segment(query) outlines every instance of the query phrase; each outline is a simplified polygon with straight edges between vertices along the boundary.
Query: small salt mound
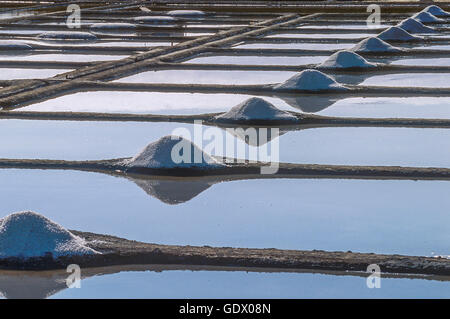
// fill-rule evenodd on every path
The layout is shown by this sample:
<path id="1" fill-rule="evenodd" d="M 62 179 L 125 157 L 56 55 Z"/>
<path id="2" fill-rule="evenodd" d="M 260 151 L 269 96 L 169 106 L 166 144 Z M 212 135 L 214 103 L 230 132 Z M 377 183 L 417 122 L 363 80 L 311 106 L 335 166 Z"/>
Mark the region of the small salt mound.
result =
<path id="1" fill-rule="evenodd" d="M 263 99 L 254 97 L 247 100 L 233 107 L 231 110 L 224 114 L 215 117 L 216 120 L 222 122 L 248 121 L 257 120 L 289 121 L 298 121 L 297 117 L 285 111 L 279 110 L 275 106 L 268 102 Z"/>
<path id="2" fill-rule="evenodd" d="M 54 258 L 62 256 L 85 255 L 96 254 L 96 251 L 86 246 L 83 239 L 74 235 L 60 225 L 37 213 L 36 212 L 24 212 L 14 213 L 0 220 L 0 258 L 4 258 L 15 257 L 19 258 L 42 257 L 51 253 Z"/>
<path id="3" fill-rule="evenodd" d="M 205 13 L 203 11 L 195 10 L 175 10 L 167 12 L 167 15 L 178 17 L 199 17 L 204 16 Z"/>
<path id="4" fill-rule="evenodd" d="M 275 89 L 296 89 L 309 91 L 332 90 L 340 89 L 342 90 L 347 88 L 338 83 L 331 77 L 319 71 L 310 69 L 311 70 L 305 70 L 287 80 L 287 81 L 276 86 L 275 85 Z"/>
<path id="5" fill-rule="evenodd" d="M 15 41 L 1 41 L 0 39 L 0 51 L 9 50 L 18 50 L 16 51 L 25 50 L 31 50 L 32 48 L 32 46 L 26 43 Z"/>
<path id="6" fill-rule="evenodd" d="M 176 19 L 172 17 L 164 16 L 141 16 L 143 17 L 138 17 L 134 18 L 134 21 L 145 24 L 154 25 L 170 25 L 175 23 Z"/>
<path id="7" fill-rule="evenodd" d="M 435 33 L 436 31 L 434 28 L 428 27 L 424 25 L 420 22 L 414 19 L 410 18 L 408 18 L 399 23 L 397 26 L 408 32 L 413 33 Z"/>
<path id="8" fill-rule="evenodd" d="M 386 41 L 416 41 L 421 39 L 421 38 L 410 34 L 410 33 L 399 27 L 393 26 L 384 31 L 377 36 L 378 38 L 383 40 Z"/>
<path id="9" fill-rule="evenodd" d="M 44 40 L 65 41 L 96 41 L 97 37 L 93 34 L 88 32 L 60 32 L 54 31 L 56 32 L 46 32 L 39 35 L 38 34 L 38 38 Z"/>
<path id="10" fill-rule="evenodd" d="M 419 12 L 412 16 L 412 18 L 422 23 L 437 22 L 444 22 L 445 20 L 438 18 L 435 16 L 427 12 Z"/>
<path id="11" fill-rule="evenodd" d="M 363 40 L 354 46 L 351 50 L 355 52 L 401 52 L 402 50 L 391 45 L 378 38 L 374 37 L 370 37 L 364 40 Z"/>
<path id="12" fill-rule="evenodd" d="M 175 168 L 187 168 L 198 167 L 205 168 L 218 167 L 223 165 L 216 161 L 190 141 L 178 136 L 166 136 L 150 144 L 136 156 L 129 160 L 126 160 L 124 164 L 129 167 L 134 168 L 152 168 L 156 169 Z"/>
<path id="13" fill-rule="evenodd" d="M 371 63 L 366 60 L 355 52 L 344 50 L 336 52 L 332 55 L 325 61 L 318 66 L 320 68 L 363 68 L 376 67 L 376 64 Z"/>
<path id="14" fill-rule="evenodd" d="M 447 12 L 442 9 L 438 6 L 434 5 L 431 5 L 422 10 L 422 12 L 426 12 L 437 17 L 449 17 L 450 15 L 450 13 Z"/>

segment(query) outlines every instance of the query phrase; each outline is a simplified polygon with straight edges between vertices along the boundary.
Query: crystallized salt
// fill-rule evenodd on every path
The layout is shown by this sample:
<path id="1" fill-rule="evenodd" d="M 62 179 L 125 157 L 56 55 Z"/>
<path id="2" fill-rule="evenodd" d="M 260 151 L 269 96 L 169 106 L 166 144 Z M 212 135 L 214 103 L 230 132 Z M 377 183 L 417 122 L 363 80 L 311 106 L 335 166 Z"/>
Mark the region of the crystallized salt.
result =
<path id="1" fill-rule="evenodd" d="M 131 159 L 124 161 L 126 166 L 134 168 L 153 168 L 157 169 L 172 168 L 179 168 L 200 167 L 205 168 L 223 166 L 216 161 L 190 141 L 178 136 L 166 136 L 150 144 L 136 156 Z"/>
<path id="2" fill-rule="evenodd" d="M 393 46 L 378 38 L 374 37 L 370 37 L 364 40 L 363 40 L 354 46 L 351 50 L 355 52 L 400 52 L 403 51 L 399 48 Z"/>
<path id="3" fill-rule="evenodd" d="M 332 55 L 326 60 L 317 67 L 322 68 L 363 68 L 376 67 L 376 64 L 369 62 L 355 52 L 344 50 L 336 52 Z"/>
<path id="4" fill-rule="evenodd" d="M 15 257 L 19 258 L 42 257 L 50 254 L 55 258 L 62 256 L 85 255 L 96 254 L 96 251 L 86 246 L 83 239 L 74 235 L 66 229 L 38 213 L 28 211 L 26 212 L 20 212 L 11 214 L 0 220 L 0 258 L 4 258 Z"/>
<path id="5" fill-rule="evenodd" d="M 419 12 L 412 16 L 412 18 L 422 23 L 437 22 L 444 22 L 445 20 L 438 18 L 435 16 L 427 12 Z"/>
<path id="6" fill-rule="evenodd" d="M 383 40 L 386 41 L 416 41 L 421 39 L 422 38 L 413 35 L 399 27 L 393 26 L 384 31 L 377 36 L 378 38 Z"/>
<path id="7" fill-rule="evenodd" d="M 275 106 L 261 98 L 254 97 L 247 100 L 233 107 L 231 110 L 224 114 L 215 117 L 216 120 L 222 122 L 248 121 L 255 120 L 268 120 L 291 121 L 297 121 L 298 119 L 293 115 L 288 112 L 277 109 Z"/>
<path id="8" fill-rule="evenodd" d="M 38 38 L 45 40 L 74 40 L 78 41 L 80 40 L 93 41 L 97 40 L 97 38 L 94 34 L 87 32 L 67 32 L 55 31 L 53 32 L 46 32 L 39 35 L 38 34 Z"/>
<path id="9" fill-rule="evenodd" d="M 420 22 L 414 19 L 410 18 L 409 18 L 400 22 L 397 26 L 408 32 L 413 33 L 433 33 L 437 32 L 434 28 L 428 27 L 424 25 Z"/>
<path id="10" fill-rule="evenodd" d="M 336 82 L 333 78 L 319 71 L 310 69 L 311 70 L 305 70 L 287 80 L 285 82 L 275 86 L 274 89 L 293 89 L 311 91 L 330 90 L 334 90 L 338 89 L 345 90 L 346 88 L 340 84 Z"/>
<path id="11" fill-rule="evenodd" d="M 422 12 L 426 12 L 431 14 L 437 17 L 449 17 L 450 15 L 450 13 L 447 12 L 442 9 L 438 6 L 434 5 L 431 5 L 422 10 Z"/>

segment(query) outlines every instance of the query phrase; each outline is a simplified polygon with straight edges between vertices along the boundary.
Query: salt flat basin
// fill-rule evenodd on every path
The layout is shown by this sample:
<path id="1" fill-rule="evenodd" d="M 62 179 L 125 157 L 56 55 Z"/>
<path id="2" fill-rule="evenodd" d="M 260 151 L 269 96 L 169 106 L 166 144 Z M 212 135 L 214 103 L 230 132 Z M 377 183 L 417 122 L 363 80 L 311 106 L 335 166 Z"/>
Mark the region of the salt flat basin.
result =
<path id="1" fill-rule="evenodd" d="M 176 298 L 310 298 L 448 298 L 448 282 L 442 281 L 402 278 L 388 278 L 382 277 L 382 289 L 367 289 L 366 278 L 361 276 L 353 276 L 343 273 L 272 272 L 270 269 L 263 272 L 248 272 L 244 270 L 235 269 L 210 267 L 205 270 L 195 268 L 182 270 L 172 266 L 163 266 L 154 270 L 148 270 L 144 267 L 135 266 L 136 270 L 132 271 L 121 271 L 122 267 L 106 267 L 99 270 L 92 269 L 98 275 L 81 280 L 82 289 L 67 289 L 64 280 L 58 280 L 68 275 L 64 272 L 28 272 L 24 273 L 0 271 L 0 280 L 2 284 L 2 291 L 10 298 Z M 112 284 L 122 289 L 111 289 Z M 90 273 L 91 269 L 84 269 L 84 273 Z"/>
<path id="2" fill-rule="evenodd" d="M 266 48 L 273 49 L 293 49 L 316 50 L 330 50 L 347 49 L 353 47 L 356 43 L 350 43 L 251 43 L 239 45 L 233 48 L 247 48 L 262 49 Z"/>
<path id="3" fill-rule="evenodd" d="M 267 146 L 269 153 L 278 145 L 274 143 L 279 142 L 279 158 L 281 162 L 347 165 L 393 165 L 423 167 L 450 167 L 450 129 L 378 128 L 340 128 L 321 128 L 287 132 L 267 145 L 263 143 L 259 148 L 253 143 L 251 147 L 246 146 L 246 154 L 238 157 L 257 160 L 251 151 L 262 151 Z M 194 128 L 193 124 L 167 123 L 100 122 L 33 121 L 19 120 L 1 120 L 0 135 L 9 137 L 0 141 L 0 158 L 29 158 L 75 160 L 89 160 L 130 157 L 138 153 L 143 147 L 165 135 L 176 134 L 174 129 L 184 128 L 194 137 Z M 226 143 L 226 138 L 233 140 L 235 144 L 243 140 L 217 127 L 217 132 L 223 136 L 222 143 Z M 214 155 L 221 156 L 225 155 L 225 149 L 214 150 Z M 209 126 L 204 126 L 202 133 L 206 132 Z M 203 147 L 210 143 L 205 140 Z M 33 135 L 28 134 L 33 130 Z"/>
<path id="4" fill-rule="evenodd" d="M 26 69 L 4 68 L 0 68 L 0 80 L 26 79 L 46 78 L 55 76 L 55 75 L 71 71 L 72 70 L 54 69 Z"/>
<path id="5" fill-rule="evenodd" d="M 317 33 L 312 34 L 310 33 L 301 34 L 299 33 L 292 34 L 294 33 L 281 33 L 279 34 L 272 34 L 268 36 L 265 37 L 268 38 L 300 38 L 333 38 L 356 39 L 364 39 L 368 37 L 372 36 L 375 34 L 369 33 Z"/>
<path id="6" fill-rule="evenodd" d="M 421 46 L 415 47 L 415 48 L 423 50 L 450 50 L 450 45 L 428 45 L 426 46 Z"/>
<path id="7" fill-rule="evenodd" d="M 300 56 L 296 57 L 290 56 L 240 56 L 207 56 L 194 58 L 184 62 L 189 63 L 195 63 L 218 64 L 232 64 L 267 65 L 297 65 L 314 64 L 318 64 L 323 62 L 329 57 L 325 56 Z"/>
<path id="8" fill-rule="evenodd" d="M 395 65 L 406 65 L 419 66 L 417 65 L 424 66 L 450 66 L 450 58 L 429 58 L 425 59 L 423 58 L 419 59 L 409 58 L 407 59 L 400 59 L 390 62 L 390 64 Z"/>
<path id="9" fill-rule="evenodd" d="M 26 56 L 0 56 L 0 60 L 17 61 L 46 61 L 53 62 L 51 61 L 80 62 L 107 61 L 108 60 L 118 60 L 129 56 L 123 55 L 111 55 L 103 54 L 105 55 L 94 54 L 90 55 L 84 54 L 31 54 Z"/>
<path id="10" fill-rule="evenodd" d="M 84 46 L 95 47 L 143 47 L 166 46 L 170 46 L 178 43 L 176 42 L 148 42 L 150 41 L 144 42 L 122 41 L 110 41 L 108 42 L 85 43 L 81 44 Z M 45 45 L 50 46 L 75 46 L 78 44 L 70 43 L 65 44 L 57 43 L 52 43 L 46 42 Z"/>
<path id="11" fill-rule="evenodd" d="M 2 207 L 5 212 L 21 210 L 31 207 L 46 214 L 48 218 L 70 229 L 82 229 L 89 232 L 104 233 L 141 241 L 168 244 L 231 247 L 275 248 L 364 252 L 402 254 L 422 256 L 448 255 L 450 199 L 448 195 L 448 181 L 405 181 L 285 179 L 255 180 L 227 182 L 204 186 L 192 199 L 176 205 L 168 205 L 155 195 L 151 196 L 131 180 L 97 173 L 66 171 L 1 169 L 0 174 L 0 190 L 2 194 Z M 169 186 L 164 190 L 187 189 L 185 184 L 176 183 Z M 158 188 L 158 181 L 153 181 L 154 190 Z M 51 206 L 47 200 L 51 193 Z"/>
<path id="12" fill-rule="evenodd" d="M 450 88 L 450 74 L 446 73 L 438 74 L 440 73 L 422 73 L 418 74 L 399 74 L 377 75 L 371 77 L 363 81 L 361 85 L 379 86 L 402 87 L 431 87 Z"/>
<path id="13" fill-rule="evenodd" d="M 350 29 L 348 30 L 355 29 L 363 29 L 374 30 L 371 28 L 369 28 L 366 23 L 361 23 L 363 24 L 351 24 L 335 25 L 329 26 L 331 25 L 317 25 L 309 24 L 297 27 L 297 29 L 328 29 L 332 30 L 335 29 Z M 381 32 L 386 28 L 390 26 L 390 25 L 385 24 L 381 24 L 375 28 L 374 29 L 380 29 L 380 33 Z"/>
<path id="14" fill-rule="evenodd" d="M 63 111 L 86 112 L 123 113 L 140 114 L 144 113 L 161 114 L 196 114 L 227 111 L 232 107 L 252 97 L 251 95 L 235 94 L 173 93 L 144 92 L 87 92 L 70 94 L 18 109 L 18 111 Z M 437 118 L 450 119 L 450 97 L 406 97 L 402 98 L 382 97 L 372 97 L 368 98 L 358 97 L 349 97 L 341 99 L 314 98 L 306 100 L 302 97 L 295 99 L 285 97 L 286 101 L 279 98 L 261 97 L 281 109 L 300 112 L 308 112 L 333 116 L 390 118 L 388 117 L 407 118 Z"/>
<path id="15" fill-rule="evenodd" d="M 280 71 L 234 71 L 200 70 L 163 70 L 159 71 L 150 71 L 144 72 L 117 80 L 114 82 L 143 83 L 167 83 L 190 84 L 263 84 L 280 83 L 285 81 L 297 73 L 296 72 Z"/>

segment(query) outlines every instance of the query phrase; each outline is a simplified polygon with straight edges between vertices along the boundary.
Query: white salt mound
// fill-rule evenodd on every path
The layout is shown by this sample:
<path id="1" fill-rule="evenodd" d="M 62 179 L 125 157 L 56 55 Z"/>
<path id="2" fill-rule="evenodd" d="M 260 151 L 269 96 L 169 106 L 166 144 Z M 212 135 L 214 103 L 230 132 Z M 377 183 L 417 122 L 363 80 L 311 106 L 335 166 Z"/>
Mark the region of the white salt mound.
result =
<path id="1" fill-rule="evenodd" d="M 344 50 L 336 52 L 332 55 L 326 60 L 317 67 L 322 68 L 367 68 L 374 67 L 377 65 L 369 62 L 355 52 Z"/>
<path id="2" fill-rule="evenodd" d="M 134 21 L 141 23 L 156 25 L 168 25 L 176 23 L 176 19 L 172 17 L 166 16 L 141 16 L 143 17 L 138 17 L 134 18 Z"/>
<path id="3" fill-rule="evenodd" d="M 414 19 L 410 18 L 409 18 L 400 22 L 397 26 L 410 33 L 435 33 L 436 31 L 434 28 L 428 27 L 424 25 L 420 22 Z"/>
<path id="4" fill-rule="evenodd" d="M 422 12 L 426 12 L 431 14 L 437 17 L 449 17 L 450 15 L 450 14 L 439 7 L 435 5 L 431 5 L 422 10 Z"/>
<path id="5" fill-rule="evenodd" d="M 275 86 L 275 89 L 297 89 L 311 91 L 316 91 L 334 89 L 332 90 L 341 89 L 346 89 L 345 87 L 338 83 L 331 77 L 319 71 L 310 69 L 311 70 L 305 70 L 287 80 L 285 82 Z"/>
<path id="6" fill-rule="evenodd" d="M 410 34 L 410 33 L 401 28 L 396 26 L 392 26 L 387 29 L 379 34 L 378 36 L 376 37 L 385 41 L 413 41 L 420 40 L 421 38 Z"/>
<path id="7" fill-rule="evenodd" d="M 417 13 L 416 14 L 412 16 L 412 18 L 422 23 L 435 22 L 444 22 L 445 20 L 438 18 L 435 16 L 427 12 L 422 12 L 424 11 Z"/>
<path id="8" fill-rule="evenodd" d="M 167 15 L 178 17 L 199 17 L 204 16 L 205 13 L 203 11 L 195 10 L 173 10 L 168 12 L 167 11 Z"/>
<path id="9" fill-rule="evenodd" d="M 54 32 L 46 32 L 39 35 L 38 34 L 38 38 L 46 40 L 80 40 L 93 41 L 97 40 L 97 36 L 91 33 L 87 32 L 60 32 L 56 31 Z"/>
<path id="10" fill-rule="evenodd" d="M 28 211 L 26 212 L 20 212 L 11 214 L 0 220 L 0 258 L 16 257 L 21 258 L 42 257 L 50 253 L 55 258 L 62 256 L 87 255 L 99 253 L 85 245 L 85 241 L 81 238 L 74 235 L 61 226 L 38 213 Z"/>
<path id="11" fill-rule="evenodd" d="M 231 110 L 224 114 L 216 116 L 216 120 L 226 122 L 240 121 L 257 120 L 268 120 L 293 121 L 298 121 L 297 117 L 285 111 L 277 109 L 275 106 L 268 102 L 263 99 L 254 97 L 247 100 L 233 107 Z"/>
<path id="12" fill-rule="evenodd" d="M 402 50 L 393 46 L 378 38 L 374 37 L 370 37 L 368 38 L 363 40 L 354 46 L 351 50 L 355 52 L 398 52 L 402 51 Z"/>
<path id="13" fill-rule="evenodd" d="M 136 168 L 163 168 L 189 168 L 196 167 L 207 168 L 223 166 L 203 151 L 190 141 L 182 137 L 169 135 L 161 138 L 157 141 L 150 144 L 137 155 L 131 159 L 125 161 L 125 166 Z M 195 152 L 200 155 L 196 163 Z M 171 156 L 173 152 L 175 156 Z"/>

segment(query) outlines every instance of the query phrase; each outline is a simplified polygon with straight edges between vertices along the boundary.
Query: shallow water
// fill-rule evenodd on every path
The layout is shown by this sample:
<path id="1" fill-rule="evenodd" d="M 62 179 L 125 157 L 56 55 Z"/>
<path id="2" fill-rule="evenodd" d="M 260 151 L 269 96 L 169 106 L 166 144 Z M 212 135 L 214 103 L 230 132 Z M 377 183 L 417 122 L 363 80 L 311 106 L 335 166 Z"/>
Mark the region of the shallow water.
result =
<path id="1" fill-rule="evenodd" d="M 186 63 L 195 63 L 218 64 L 238 64 L 261 65 L 295 65 L 316 64 L 324 62 L 328 57 L 326 56 L 300 56 L 296 57 L 288 56 L 206 56 L 202 57 L 199 57 L 186 61 Z"/>
<path id="2" fill-rule="evenodd" d="M 292 34 L 294 33 L 284 33 L 280 34 L 272 34 L 266 37 L 269 38 L 274 38 L 272 37 L 279 38 L 277 37 L 284 38 L 331 38 L 354 39 L 360 39 L 362 40 L 366 38 L 374 35 L 375 34 L 365 33 L 367 34 L 361 33 L 318 33 L 314 34 L 308 33 L 302 34 L 298 33 Z"/>
<path id="3" fill-rule="evenodd" d="M 28 61 L 50 61 L 85 62 L 102 61 L 113 60 L 117 60 L 128 57 L 127 55 L 105 55 L 83 54 L 35 54 L 37 55 L 31 54 L 33 55 L 19 56 L 15 56 L 11 55 L 7 56 L 0 56 L 0 60 Z"/>
<path id="4" fill-rule="evenodd" d="M 357 42 L 353 43 L 339 43 L 341 44 L 335 43 L 252 43 L 235 46 L 235 48 L 260 48 L 281 49 L 295 49 L 322 50 L 326 50 L 347 49 L 353 47 Z"/>
<path id="5" fill-rule="evenodd" d="M 252 97 L 252 95 L 226 94 L 181 93 L 137 92 L 84 92 L 64 96 L 22 108 L 17 110 L 30 111 L 59 111 L 92 112 L 131 113 L 139 114 L 144 113 L 167 114 L 194 114 L 227 111 L 232 107 Z M 330 116 L 373 117 L 381 118 L 386 117 L 417 118 L 450 118 L 449 97 L 433 97 L 393 98 L 389 97 L 369 98 L 345 98 L 340 100 L 324 98 L 311 98 L 299 97 L 295 99 L 288 97 L 283 97 L 286 101 L 279 98 L 261 97 L 281 109 L 302 112 L 311 112 Z"/>
<path id="6" fill-rule="evenodd" d="M 54 69 L 24 69 L 4 68 L 0 68 L 0 80 L 28 79 L 43 78 L 53 77 L 58 74 L 68 72 L 72 70 Z"/>
<path id="7" fill-rule="evenodd" d="M 278 71 L 227 71 L 205 70 L 163 70 L 161 71 L 149 71 L 116 80 L 116 82 L 141 83 L 167 83 L 190 84 L 263 84 L 280 83 L 285 81 L 297 73 L 296 72 Z"/>
<path id="8" fill-rule="evenodd" d="M 448 255 L 450 201 L 447 181 L 392 181 L 288 179 L 254 180 L 227 182 L 210 185 L 199 181 L 195 188 L 182 182 L 161 184 L 157 181 L 128 180 L 95 173 L 65 171 L 21 170 L 1 169 L 0 174 L 0 190 L 2 194 L 2 215 L 29 209 L 39 212 L 67 228 L 114 235 L 141 241 L 165 244 L 199 245 L 264 248 L 313 249 L 417 255 Z M 190 198 L 173 196 L 175 191 L 186 190 L 187 186 L 190 190 Z"/>
<path id="9" fill-rule="evenodd" d="M 407 59 L 400 59 L 393 62 L 390 64 L 397 65 L 417 65 L 434 66 L 438 66 L 436 65 L 443 66 L 450 66 L 450 58 L 437 58 L 421 59 L 417 59 L 409 58 Z"/>
<path id="10" fill-rule="evenodd" d="M 440 73 L 419 73 L 414 75 L 408 74 L 397 74 L 379 75 L 373 76 L 363 81 L 361 85 L 383 86 L 398 87 L 429 87 L 450 88 L 450 74 L 446 73 L 438 74 Z"/>
<path id="11" fill-rule="evenodd" d="M 9 276 L 0 272 L 0 277 L 4 283 L 1 291 L 10 298 L 17 297 L 33 297 L 38 298 L 50 294 L 49 298 L 228 298 L 449 298 L 448 282 L 400 278 L 381 278 L 381 289 L 367 289 L 366 277 L 350 276 L 340 273 L 336 275 L 316 273 L 264 272 L 202 270 L 198 271 L 182 270 L 113 272 L 118 271 L 112 267 L 104 269 L 107 274 L 84 279 L 81 283 L 81 289 L 67 289 L 64 284 L 65 273 L 59 276 L 64 279 L 57 283 L 56 278 L 33 275 L 25 275 L 18 277 Z"/>

